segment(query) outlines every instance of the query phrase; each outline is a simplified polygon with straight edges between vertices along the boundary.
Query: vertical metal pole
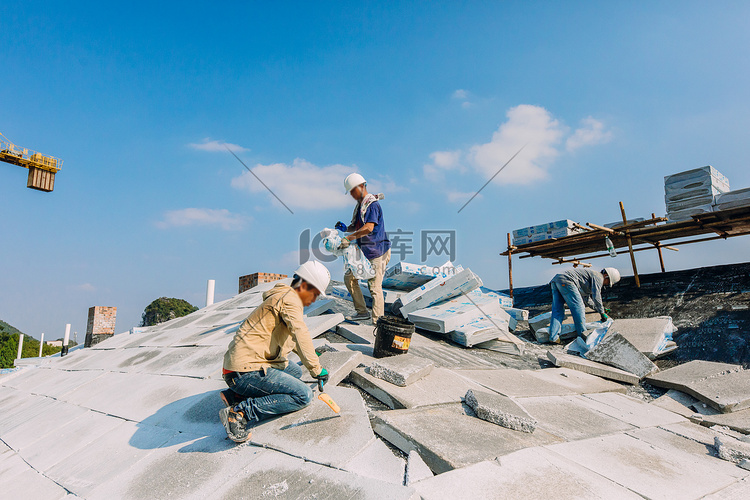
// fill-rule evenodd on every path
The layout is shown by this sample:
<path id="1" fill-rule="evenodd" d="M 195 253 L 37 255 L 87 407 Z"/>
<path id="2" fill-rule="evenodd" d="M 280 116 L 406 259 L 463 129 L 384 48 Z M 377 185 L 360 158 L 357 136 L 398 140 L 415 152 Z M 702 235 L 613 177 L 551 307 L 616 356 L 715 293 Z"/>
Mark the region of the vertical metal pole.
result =
<path id="1" fill-rule="evenodd" d="M 68 354 L 69 347 L 68 347 L 70 336 L 71 324 L 66 324 L 66 326 L 61 355 L 62 356 L 64 356 Z"/>
<path id="2" fill-rule="evenodd" d="M 21 359 L 23 343 L 24 339 L 24 334 L 20 333 L 19 336 L 18 348 L 17 357 L 16 359 Z"/>
<path id="3" fill-rule="evenodd" d="M 640 287 L 640 282 L 635 258 L 633 250 L 632 241 L 629 230 L 625 230 L 627 240 L 630 254 L 632 267 L 634 274 L 635 282 L 637 287 Z M 623 203 L 619 202 L 620 207 L 623 221 L 623 224 L 626 225 L 627 221 L 626 215 Z"/>
<path id="4" fill-rule="evenodd" d="M 661 246 L 661 242 L 657 242 L 656 245 L 662 273 L 666 272 L 663 257 Z M 655 213 L 652 213 L 652 219 L 656 218 L 655 217 Z M 656 223 L 653 224 L 656 225 Z"/>
<path id="5" fill-rule="evenodd" d="M 509 281 L 509 294 L 511 299 L 513 299 L 513 284 L 512 261 L 512 255 L 511 234 L 507 232 L 508 256 Z"/>
<path id="6" fill-rule="evenodd" d="M 43 348 L 44 342 L 44 333 L 41 334 L 40 342 L 39 353 L 38 357 L 42 357 Z"/>
<path id="7" fill-rule="evenodd" d="M 215 281 L 215 280 L 210 279 L 212 280 L 208 280 L 207 284 L 206 299 L 206 308 L 214 303 Z"/>

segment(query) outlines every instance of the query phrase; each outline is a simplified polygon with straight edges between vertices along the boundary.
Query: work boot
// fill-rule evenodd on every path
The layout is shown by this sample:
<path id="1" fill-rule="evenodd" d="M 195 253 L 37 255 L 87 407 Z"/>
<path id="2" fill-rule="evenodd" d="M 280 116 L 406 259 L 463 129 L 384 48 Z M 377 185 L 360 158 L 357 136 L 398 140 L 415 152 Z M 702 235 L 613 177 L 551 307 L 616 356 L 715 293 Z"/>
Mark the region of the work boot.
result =
<path id="1" fill-rule="evenodd" d="M 230 407 L 227 407 L 220 410 L 219 414 L 221 422 L 222 422 L 227 432 L 228 438 L 237 443 L 244 443 L 251 437 L 251 433 L 247 428 L 247 421 L 243 413 L 236 411 Z"/>
<path id="2" fill-rule="evenodd" d="M 347 320 L 350 321 L 356 322 L 369 320 L 371 318 L 370 313 L 367 312 L 363 313 L 357 313 L 351 316 L 346 317 Z"/>
<path id="3" fill-rule="evenodd" d="M 242 401 L 234 391 L 230 389 L 225 390 L 220 392 L 220 397 L 225 406 L 232 408 L 239 404 Z"/>

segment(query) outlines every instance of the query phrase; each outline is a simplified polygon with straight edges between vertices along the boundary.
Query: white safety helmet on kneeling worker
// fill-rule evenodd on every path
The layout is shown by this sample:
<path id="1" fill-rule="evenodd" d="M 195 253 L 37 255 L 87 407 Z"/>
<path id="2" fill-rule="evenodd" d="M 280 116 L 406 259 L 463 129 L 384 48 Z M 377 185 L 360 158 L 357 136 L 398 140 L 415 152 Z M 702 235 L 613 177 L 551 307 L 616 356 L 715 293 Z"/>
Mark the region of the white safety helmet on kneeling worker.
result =
<path id="1" fill-rule="evenodd" d="M 353 188 L 366 183 L 366 181 L 363 176 L 358 173 L 352 173 L 346 177 L 344 182 L 345 188 L 345 194 L 349 194 Z"/>
<path id="2" fill-rule="evenodd" d="M 610 280 L 610 286 L 612 286 L 619 282 L 621 278 L 620 272 L 615 268 L 611 267 L 603 268 L 603 272 L 605 272 L 609 278 Z"/>
<path id="3" fill-rule="evenodd" d="M 330 281 L 330 273 L 326 267 L 321 263 L 315 260 L 311 260 L 301 265 L 294 273 L 305 281 L 317 288 L 320 293 L 319 297 L 325 297 L 325 293 Z"/>

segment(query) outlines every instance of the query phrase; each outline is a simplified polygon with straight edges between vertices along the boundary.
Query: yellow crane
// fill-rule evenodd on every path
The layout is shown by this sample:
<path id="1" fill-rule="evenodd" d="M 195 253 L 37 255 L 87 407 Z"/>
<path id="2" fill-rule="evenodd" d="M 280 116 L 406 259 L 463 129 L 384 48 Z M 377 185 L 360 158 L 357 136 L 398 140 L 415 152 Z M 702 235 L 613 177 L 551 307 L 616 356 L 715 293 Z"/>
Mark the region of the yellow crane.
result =
<path id="1" fill-rule="evenodd" d="M 61 169 L 63 160 L 55 157 L 45 155 L 25 148 L 21 148 L 12 143 L 0 132 L 0 161 L 20 166 L 29 169 L 27 187 L 46 192 L 51 192 L 54 187 L 55 174 Z"/>

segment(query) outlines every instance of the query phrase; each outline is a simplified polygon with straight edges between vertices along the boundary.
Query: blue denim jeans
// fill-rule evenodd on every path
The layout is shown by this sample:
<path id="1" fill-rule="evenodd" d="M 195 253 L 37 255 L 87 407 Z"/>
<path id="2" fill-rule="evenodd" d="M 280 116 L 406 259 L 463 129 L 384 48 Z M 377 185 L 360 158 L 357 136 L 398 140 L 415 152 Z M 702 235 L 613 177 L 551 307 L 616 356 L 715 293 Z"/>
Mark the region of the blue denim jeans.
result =
<path id="1" fill-rule="evenodd" d="M 552 295 L 552 312 L 549 330 L 549 335 L 550 341 L 556 341 L 559 337 L 561 330 L 561 324 L 565 317 L 565 303 L 569 308 L 579 337 L 586 331 L 585 314 L 585 305 L 582 297 L 577 287 L 572 283 L 562 280 L 556 281 L 554 280 L 550 283 Z"/>
<path id="2" fill-rule="evenodd" d="M 313 393 L 310 387 L 300 380 L 302 373 L 301 367 L 295 363 L 290 362 L 285 370 L 268 368 L 264 371 L 258 371 L 239 373 L 232 379 L 225 378 L 233 392 L 245 400 L 238 404 L 236 408 L 242 411 L 250 424 L 258 422 L 271 417 L 296 411 L 309 405 L 313 397 Z"/>

